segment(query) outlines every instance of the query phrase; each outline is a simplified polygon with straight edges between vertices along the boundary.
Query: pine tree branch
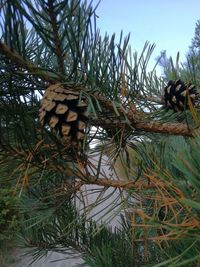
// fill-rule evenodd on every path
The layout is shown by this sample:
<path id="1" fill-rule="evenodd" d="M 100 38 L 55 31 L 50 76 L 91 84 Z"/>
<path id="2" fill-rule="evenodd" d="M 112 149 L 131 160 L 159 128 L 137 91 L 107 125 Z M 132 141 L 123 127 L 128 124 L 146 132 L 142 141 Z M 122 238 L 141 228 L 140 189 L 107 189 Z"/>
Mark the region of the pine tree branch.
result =
<path id="1" fill-rule="evenodd" d="M 123 107 L 117 107 L 119 114 L 125 117 L 127 117 L 130 122 L 131 126 L 138 130 L 149 132 L 153 132 L 157 133 L 174 135 L 191 136 L 193 135 L 193 130 L 188 128 L 187 124 L 177 123 L 170 123 L 152 122 L 144 121 L 142 112 L 138 112 L 133 108 L 126 112 Z M 31 73 L 36 75 L 42 79 L 46 81 L 52 83 L 56 83 L 64 78 L 52 72 L 41 69 L 36 66 L 31 62 L 23 59 L 19 54 L 13 51 L 5 44 L 0 41 L 0 53 L 4 54 L 8 58 L 15 63 L 27 70 Z M 94 94 L 98 101 L 106 108 L 113 111 L 113 103 L 105 97 L 98 93 L 94 92 Z M 98 120 L 93 120 L 95 126 L 97 126 L 99 121 L 99 126 L 102 126 L 106 124 L 105 121 L 101 122 Z M 116 116 L 115 124 L 117 126 L 128 122 L 122 122 Z M 110 126 L 112 124 L 112 120 L 111 122 Z M 81 90 L 84 88 L 80 88 Z M 116 124 L 116 120 L 118 120 L 117 122 Z"/>
<path id="2" fill-rule="evenodd" d="M 70 195 L 79 191 L 81 191 L 81 187 L 85 185 L 93 185 L 100 186 L 108 188 L 122 189 L 127 190 L 137 190 L 135 191 L 144 190 L 155 189 L 156 187 L 157 186 L 152 183 L 148 183 L 147 180 L 139 181 L 135 182 L 136 181 L 122 181 L 110 179 L 103 178 L 97 179 L 96 177 L 89 175 L 91 176 L 87 177 L 87 180 L 81 180 L 69 183 L 66 183 L 63 188 L 66 192 L 66 194 Z"/>
<path id="3" fill-rule="evenodd" d="M 151 102 L 153 102 L 157 104 L 162 105 L 164 104 L 164 99 L 158 97 L 152 96 L 145 96 L 139 95 L 138 97 L 142 99 L 147 100 Z"/>
<path id="4" fill-rule="evenodd" d="M 128 190 L 129 189 L 138 190 L 143 189 L 147 190 L 152 188 L 156 188 L 156 184 L 150 183 L 148 177 L 144 177 L 135 181 L 128 181 L 112 179 L 104 175 L 103 177 L 99 178 L 95 175 L 90 174 L 82 165 L 77 164 L 77 168 L 72 167 L 72 168 L 61 165 L 54 162 L 54 157 L 52 160 L 48 160 L 40 158 L 41 165 L 38 160 L 36 164 L 32 162 L 32 158 L 29 150 L 15 150 L 9 158 L 9 162 L 16 159 L 23 159 L 27 161 L 29 157 L 29 163 L 33 163 L 34 171 L 37 169 L 39 171 L 46 169 L 54 173 L 59 173 L 68 177 L 76 177 L 76 180 L 74 181 L 69 180 L 69 182 L 65 183 L 64 188 L 68 194 L 79 191 L 82 185 L 96 185 L 100 186 L 107 187 L 119 188 Z M 35 152 L 43 142 L 40 141 L 37 145 L 37 148 L 35 148 Z M 28 168 L 24 165 L 24 172 Z M 46 144 L 42 149 L 47 148 Z M 23 173 L 23 169 L 21 169 L 22 174 Z M 66 151 L 66 148 L 63 150 Z M 79 161 L 80 162 L 81 158 Z"/>
<path id="5" fill-rule="evenodd" d="M 69 168 L 67 169 L 62 168 L 64 167 L 59 166 L 59 169 L 58 166 L 53 166 L 53 162 L 51 162 L 51 164 L 47 167 L 53 170 L 51 171 L 58 171 L 67 176 L 74 177 L 74 176 L 78 178 L 78 180 L 74 182 L 67 184 L 66 189 L 75 192 L 80 190 L 81 186 L 86 185 L 96 185 L 106 187 L 111 187 L 121 189 L 119 188 L 128 190 L 129 189 L 136 190 L 145 189 L 147 190 L 152 188 L 156 188 L 156 187 L 153 183 L 149 183 L 147 179 L 140 180 L 134 181 L 128 181 L 116 180 L 105 177 L 103 178 L 96 178 L 98 177 L 92 175 L 87 172 L 87 174 L 85 174 L 80 171 L 76 171 Z"/>
<path id="6" fill-rule="evenodd" d="M 52 27 L 52 33 L 55 46 L 55 53 L 57 57 L 58 67 L 58 71 L 62 74 L 64 74 L 64 69 L 63 54 L 61 42 L 60 43 L 59 37 L 57 24 L 56 15 L 54 11 L 55 8 L 53 4 L 55 2 L 51 0 L 48 0 L 48 12 L 49 14 Z"/>
<path id="7" fill-rule="evenodd" d="M 126 189 L 133 189 L 137 190 L 142 189 L 146 189 L 155 188 L 155 185 L 151 184 L 148 184 L 148 183 L 144 181 L 143 184 L 141 182 L 129 181 L 123 181 L 115 180 L 108 178 L 100 178 L 98 179 L 94 176 L 89 175 L 88 177 L 87 175 L 87 180 L 83 182 L 83 181 L 81 182 L 83 186 L 84 185 L 86 184 L 91 185 L 96 185 L 100 186 L 117 188 Z"/>
<path id="8" fill-rule="evenodd" d="M 71 184 L 66 184 L 66 185 L 65 189 L 68 194 L 71 194 L 81 190 L 81 187 L 84 185 L 93 185 L 102 186 L 107 188 L 111 187 L 116 189 L 135 190 L 147 190 L 156 188 L 156 185 L 147 182 L 147 179 L 141 182 L 142 181 L 136 181 L 138 182 L 132 181 L 122 181 L 110 179 L 103 178 L 97 179 L 97 178 L 93 176 L 89 176 L 88 178 L 87 176 L 87 180 L 82 181 L 76 181 L 75 183 Z"/>
<path id="9" fill-rule="evenodd" d="M 14 63 L 15 63 L 19 66 L 30 72 L 31 74 L 36 75 L 42 79 L 43 80 L 53 83 L 60 80 L 62 78 L 53 72 L 42 69 L 37 66 L 36 66 L 31 62 L 27 60 L 25 60 L 16 52 L 11 50 L 8 45 L 5 44 L 0 41 L 0 53 L 7 57 L 9 59 Z"/>
<path id="10" fill-rule="evenodd" d="M 188 125 L 181 123 L 170 123 L 152 122 L 137 122 L 133 124 L 133 128 L 134 127 L 138 130 L 142 130 L 144 131 L 157 133 L 173 135 L 179 135 L 191 137 L 193 136 L 193 129 L 189 129 L 188 126 Z"/>
<path id="11" fill-rule="evenodd" d="M 150 121 L 152 122 L 144 121 L 144 117 L 145 113 L 140 112 L 136 111 L 134 107 L 131 109 L 126 113 L 122 107 L 117 108 L 117 109 L 120 115 L 123 115 L 127 117 L 130 122 L 131 126 L 137 130 L 138 130 L 157 133 L 175 135 L 179 135 L 192 137 L 193 133 L 193 129 L 189 129 L 188 125 L 181 123 L 175 123 L 167 122 L 169 123 L 158 122 Z M 111 120 L 107 122 L 104 119 L 103 121 L 97 120 L 96 124 L 94 125 L 104 127 L 106 124 L 111 127 L 111 125 L 114 127 L 118 126 L 120 129 L 122 124 L 124 125 L 125 124 L 119 121 L 121 120 L 114 119 L 113 121 Z M 108 109 L 113 110 L 113 106 L 112 102 L 107 100 L 104 96 L 97 94 L 95 94 L 95 96 L 98 100 L 104 107 Z M 98 125 L 98 121 L 99 121 L 100 125 Z"/>
<path id="12" fill-rule="evenodd" d="M 189 129 L 187 125 L 182 123 L 172 123 L 152 122 L 136 122 L 133 120 L 132 124 L 131 122 L 131 127 L 135 128 L 135 130 L 140 131 L 150 132 L 163 134 L 174 135 L 178 135 L 192 137 L 194 133 L 194 129 Z M 108 119 L 106 120 L 93 119 L 92 121 L 92 125 L 95 126 L 99 126 L 106 129 L 111 128 L 120 128 L 124 127 L 124 122 L 117 121 L 116 119 L 112 121 Z M 130 127 L 128 124 L 126 128 Z"/>

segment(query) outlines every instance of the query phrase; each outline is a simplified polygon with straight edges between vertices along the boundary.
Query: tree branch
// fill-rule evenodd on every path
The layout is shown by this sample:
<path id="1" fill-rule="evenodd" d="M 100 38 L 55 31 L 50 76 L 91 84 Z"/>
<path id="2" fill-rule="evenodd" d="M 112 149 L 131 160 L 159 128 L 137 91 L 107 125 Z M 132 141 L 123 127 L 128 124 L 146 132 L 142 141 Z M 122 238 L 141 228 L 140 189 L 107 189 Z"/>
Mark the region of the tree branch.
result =
<path id="1" fill-rule="evenodd" d="M 37 160 L 36 164 L 32 162 L 32 157 L 30 158 L 30 150 L 23 151 L 25 150 L 14 150 L 12 157 L 9 158 L 9 161 L 13 159 L 13 160 L 17 158 L 27 160 L 29 156 L 29 163 L 34 165 L 34 170 L 36 169 L 39 171 L 46 169 L 55 173 L 60 173 L 67 177 L 74 177 L 77 179 L 74 181 L 70 179 L 65 185 L 65 189 L 70 193 L 74 192 L 79 191 L 81 186 L 86 185 L 96 185 L 100 186 L 107 187 L 119 188 L 129 190 L 127 189 L 138 190 L 144 189 L 146 190 L 158 187 L 153 182 L 149 183 L 149 178 L 145 176 L 135 181 L 129 181 L 119 180 L 104 176 L 99 178 L 95 175 L 91 175 L 86 169 L 85 167 L 78 164 L 77 165 L 78 168 L 60 165 L 54 162 L 54 157 L 50 160 L 46 160 L 46 158 L 40 158 L 40 165 Z M 34 150 L 35 152 L 43 142 L 39 142 Z M 48 149 L 45 143 L 42 149 Z M 28 166 L 24 165 L 25 171 Z M 66 151 L 66 147 L 65 149 L 62 151 Z M 21 171 L 23 172 L 22 168 Z M 159 182 L 162 183 L 162 181 Z"/>
<path id="2" fill-rule="evenodd" d="M 187 124 L 177 123 L 171 123 L 151 122 L 147 122 L 143 120 L 142 116 L 144 113 L 136 111 L 136 109 L 131 109 L 126 112 L 123 107 L 117 107 L 119 114 L 127 117 L 131 124 L 131 126 L 138 130 L 149 132 L 153 132 L 157 133 L 175 135 L 192 136 L 193 130 L 188 128 Z M 8 58 L 15 63 L 27 70 L 31 73 L 36 75 L 42 79 L 51 83 L 56 83 L 64 78 L 52 72 L 41 69 L 36 66 L 31 62 L 23 59 L 18 53 L 14 52 L 5 44 L 0 41 L 0 53 L 4 54 Z M 106 108 L 113 111 L 113 103 L 105 97 L 95 92 L 94 94 L 98 101 Z M 100 120 L 93 120 L 95 126 L 103 126 L 107 124 L 103 119 L 102 123 Z M 120 119 L 116 118 L 114 124 L 119 126 L 126 123 L 128 122 L 121 122 Z M 110 125 L 111 127 L 112 122 L 111 120 Z M 84 88 L 79 88 L 82 90 Z"/>
<path id="3" fill-rule="evenodd" d="M 179 135 L 191 137 L 193 136 L 193 129 L 189 129 L 188 126 L 188 125 L 181 123 L 170 123 L 152 122 L 135 122 L 137 123 L 133 123 L 133 127 L 134 127 L 138 130 L 142 130 L 144 131 L 157 133 L 173 135 Z"/>
<path id="4" fill-rule="evenodd" d="M 118 107 L 117 109 L 120 115 L 123 115 L 127 117 L 130 122 L 132 127 L 138 130 L 157 133 L 175 135 L 179 135 L 192 137 L 193 133 L 193 129 L 189 129 L 188 125 L 181 123 L 172 123 L 170 122 L 166 123 L 151 121 L 152 122 L 144 121 L 144 117 L 145 113 L 139 112 L 133 107 L 133 108 L 126 112 L 124 110 L 122 107 Z M 125 124 L 118 119 L 116 118 L 113 120 L 108 120 L 106 123 L 106 120 L 98 120 L 94 121 L 95 126 L 100 126 L 105 127 L 107 123 L 107 127 L 111 127 L 111 125 L 114 127 L 118 127 L 120 128 Z M 107 100 L 104 96 L 100 95 L 97 93 L 95 93 L 95 96 L 98 100 L 104 107 L 108 109 L 113 110 L 113 105 L 111 101 Z"/>
<path id="5" fill-rule="evenodd" d="M 149 100 L 147 101 L 153 102 L 157 104 L 162 105 L 164 104 L 164 99 L 158 97 L 152 96 L 145 96 L 139 95 L 138 97 L 142 99 Z"/>
<path id="6" fill-rule="evenodd" d="M 4 55 L 13 62 L 20 66 L 21 67 L 29 71 L 31 74 L 36 75 L 42 79 L 43 80 L 53 83 L 60 81 L 61 77 L 60 77 L 56 74 L 50 71 L 45 70 L 40 68 L 41 67 L 36 66 L 31 62 L 27 60 L 25 60 L 17 53 L 13 51 L 5 44 L 0 41 L 0 53 Z"/>
<path id="7" fill-rule="evenodd" d="M 62 74 L 64 74 L 64 70 L 63 55 L 62 47 L 61 43 L 59 39 L 58 29 L 57 24 L 56 15 L 54 11 L 54 1 L 50 0 L 48 0 L 48 10 L 52 27 L 52 34 L 55 46 L 55 53 L 57 57 L 58 67 L 58 71 Z"/>
<path id="8" fill-rule="evenodd" d="M 152 183 L 150 183 L 143 181 L 136 181 L 138 182 L 130 181 L 123 181 L 110 179 L 102 178 L 97 179 L 96 177 L 91 176 L 90 175 L 86 181 L 78 180 L 74 182 L 66 183 L 64 186 L 64 190 L 65 190 L 67 194 L 72 195 L 70 194 L 75 193 L 81 190 L 81 187 L 85 185 L 95 185 L 104 187 L 109 188 L 111 187 L 117 189 L 134 190 L 138 190 L 136 191 L 142 190 L 155 189 L 156 187 L 157 186 Z"/>
<path id="9" fill-rule="evenodd" d="M 151 132 L 163 134 L 174 135 L 180 135 L 185 136 L 192 137 L 194 133 L 194 129 L 189 129 L 187 125 L 182 123 L 172 123 L 152 122 L 136 122 L 133 120 L 131 124 L 131 126 L 136 129 L 134 130 L 140 131 Z M 92 120 L 92 125 L 95 126 L 99 126 L 103 128 L 120 128 L 124 127 L 124 122 L 117 121 L 116 119 L 112 121 L 108 119 L 104 121 L 103 120 L 95 119 Z M 129 125 L 127 125 L 128 129 Z"/>
<path id="10" fill-rule="evenodd" d="M 92 184 L 107 187 L 119 188 L 124 189 L 133 189 L 137 190 L 142 189 L 147 189 L 154 188 L 156 187 L 152 184 L 145 183 L 145 180 L 142 184 L 140 181 L 134 182 L 136 181 L 125 181 L 115 180 L 108 178 L 109 179 L 104 178 L 100 178 L 98 179 L 94 176 L 89 175 L 86 181 L 81 181 L 82 184 Z"/>
<path id="11" fill-rule="evenodd" d="M 76 171 L 69 168 L 65 169 L 63 167 L 59 166 L 54 166 L 52 162 L 51 164 L 48 164 L 48 168 L 52 169 L 52 171 L 58 171 L 67 176 L 74 177 L 74 176 L 78 178 L 76 182 L 72 182 L 68 184 L 66 188 L 71 190 L 74 191 L 79 191 L 81 186 L 86 185 L 96 185 L 100 186 L 107 187 L 119 188 L 129 190 L 127 189 L 138 190 L 145 189 L 147 190 L 152 188 L 156 188 L 157 187 L 153 183 L 149 183 L 148 179 L 146 178 L 135 181 L 128 181 L 116 180 L 105 177 L 103 178 L 96 178 L 98 177 L 92 175 L 87 172 L 87 174 L 85 174 L 80 171 Z"/>

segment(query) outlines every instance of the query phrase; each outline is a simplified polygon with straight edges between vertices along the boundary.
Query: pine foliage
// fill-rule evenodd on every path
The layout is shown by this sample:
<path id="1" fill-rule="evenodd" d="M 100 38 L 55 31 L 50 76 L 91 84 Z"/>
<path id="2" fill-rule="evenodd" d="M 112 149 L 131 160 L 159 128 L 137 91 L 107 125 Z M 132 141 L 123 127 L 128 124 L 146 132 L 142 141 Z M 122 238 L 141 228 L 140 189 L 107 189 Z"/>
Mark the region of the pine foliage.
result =
<path id="1" fill-rule="evenodd" d="M 132 51 L 129 42 L 130 36 L 125 37 L 121 34 L 118 43 L 115 36 L 102 35 L 97 26 L 98 12 L 92 4 L 78 0 L 38 0 L 34 1 L 24 0 L 1 1 L 0 2 L 0 175 L 0 187 L 11 188 L 14 195 L 21 199 L 18 211 L 22 218 L 19 242 L 29 248 L 35 261 L 49 251 L 60 251 L 70 258 L 75 252 L 80 252 L 87 265 L 94 267 L 153 266 L 198 266 L 199 262 L 200 189 L 199 180 L 199 111 L 198 98 L 195 90 L 195 102 L 188 100 L 187 105 L 178 112 L 166 109 L 164 95 L 168 80 L 182 79 L 186 82 L 194 84 L 198 93 L 199 81 L 195 73 L 187 72 L 179 67 L 178 58 L 175 65 L 172 61 L 165 77 L 157 77 L 155 70 L 147 72 L 148 62 L 155 46 L 146 42 L 140 55 Z M 121 226 L 109 228 L 109 223 L 117 216 Z M 94 201 L 89 201 L 91 195 Z"/>

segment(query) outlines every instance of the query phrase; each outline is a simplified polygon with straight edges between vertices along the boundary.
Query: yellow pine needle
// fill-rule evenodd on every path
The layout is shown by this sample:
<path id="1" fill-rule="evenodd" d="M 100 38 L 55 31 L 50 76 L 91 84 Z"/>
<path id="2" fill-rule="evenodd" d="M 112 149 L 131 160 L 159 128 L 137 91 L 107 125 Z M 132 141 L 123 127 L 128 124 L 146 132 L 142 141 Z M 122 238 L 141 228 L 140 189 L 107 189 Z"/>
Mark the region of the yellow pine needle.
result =
<path id="1" fill-rule="evenodd" d="M 200 124 L 200 119 L 198 114 L 193 104 L 189 95 L 188 96 L 188 103 L 191 114 L 195 123 L 198 125 Z"/>
<path id="2" fill-rule="evenodd" d="M 126 82 L 124 73 L 122 73 L 121 76 L 122 85 L 121 86 L 121 93 L 122 97 L 127 97 L 129 92 L 128 91 L 127 83 Z"/>

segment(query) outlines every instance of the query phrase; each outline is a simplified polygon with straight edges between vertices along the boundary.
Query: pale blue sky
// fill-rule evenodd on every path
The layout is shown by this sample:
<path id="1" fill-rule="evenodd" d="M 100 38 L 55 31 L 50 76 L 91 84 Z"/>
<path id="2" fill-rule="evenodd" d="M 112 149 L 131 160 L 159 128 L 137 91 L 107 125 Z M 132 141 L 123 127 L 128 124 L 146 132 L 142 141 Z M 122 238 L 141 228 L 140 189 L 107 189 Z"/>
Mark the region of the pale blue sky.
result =
<path id="1" fill-rule="evenodd" d="M 99 16 L 97 24 L 101 30 L 102 34 L 106 31 L 110 34 L 114 32 L 119 36 L 121 29 L 126 34 L 131 33 L 131 38 L 130 43 L 133 50 L 141 51 L 146 40 L 156 44 L 156 48 L 152 57 L 152 64 L 154 61 L 155 57 L 159 55 L 161 50 L 167 50 L 167 55 L 172 56 L 174 60 L 178 51 L 180 51 L 181 59 L 183 62 L 189 46 L 191 44 L 191 40 L 194 35 L 195 25 L 198 19 L 200 19 L 200 0 L 155 0 L 101 0 L 100 4 L 97 10 L 97 15 Z M 93 3 L 97 3 L 99 1 L 95 0 Z"/>

